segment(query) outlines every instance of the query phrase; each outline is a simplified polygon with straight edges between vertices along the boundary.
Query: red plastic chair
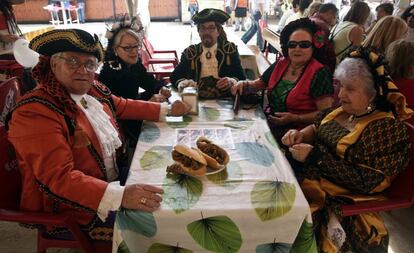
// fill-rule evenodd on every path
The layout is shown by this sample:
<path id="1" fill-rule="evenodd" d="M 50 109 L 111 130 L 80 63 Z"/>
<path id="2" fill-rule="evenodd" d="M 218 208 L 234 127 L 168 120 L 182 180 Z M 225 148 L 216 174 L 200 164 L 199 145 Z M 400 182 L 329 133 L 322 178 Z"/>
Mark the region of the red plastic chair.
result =
<path id="1" fill-rule="evenodd" d="M 177 61 L 173 60 L 174 59 L 155 58 L 151 58 L 148 52 L 143 48 L 140 52 L 140 56 L 143 64 L 147 70 L 147 72 L 152 74 L 154 75 L 156 79 L 160 80 L 164 79 L 169 78 L 169 77 L 177 65 Z"/>
<path id="2" fill-rule="evenodd" d="M 407 128 L 410 134 L 411 144 L 412 144 L 410 156 L 411 159 L 407 167 L 392 183 L 390 187 L 386 190 L 384 195 L 388 198 L 382 201 L 370 201 L 351 204 L 345 205 L 342 206 L 342 216 L 350 216 L 370 212 L 389 211 L 404 208 L 408 208 L 414 204 L 414 189 L 413 185 L 414 179 L 414 126 L 406 123 Z"/>
<path id="3" fill-rule="evenodd" d="M 111 243 L 99 242 L 92 242 L 80 229 L 80 227 L 69 214 L 56 214 L 37 212 L 19 211 L 21 191 L 21 178 L 14 150 L 7 138 L 7 134 L 3 118 L 14 106 L 17 98 L 20 96 L 19 85 L 19 79 L 15 77 L 8 80 L 0 84 L 0 110 L 2 114 L 0 125 L 0 216 L 0 220 L 4 221 L 31 224 L 39 224 L 48 227 L 56 226 L 60 227 L 64 227 L 70 230 L 76 240 L 64 240 L 52 238 L 46 234 L 39 228 L 37 239 L 37 253 L 46 253 L 46 248 L 80 248 L 87 253 L 100 252 L 111 252 L 112 248 Z"/>
<path id="4" fill-rule="evenodd" d="M 153 46 L 147 37 L 144 37 L 143 42 L 144 47 L 145 49 L 148 53 L 150 58 L 155 59 L 159 59 L 159 58 L 172 60 L 175 61 L 175 65 L 177 65 L 179 62 L 178 54 L 177 54 L 176 50 L 155 50 L 153 47 Z M 171 57 L 166 57 L 169 55 Z"/>

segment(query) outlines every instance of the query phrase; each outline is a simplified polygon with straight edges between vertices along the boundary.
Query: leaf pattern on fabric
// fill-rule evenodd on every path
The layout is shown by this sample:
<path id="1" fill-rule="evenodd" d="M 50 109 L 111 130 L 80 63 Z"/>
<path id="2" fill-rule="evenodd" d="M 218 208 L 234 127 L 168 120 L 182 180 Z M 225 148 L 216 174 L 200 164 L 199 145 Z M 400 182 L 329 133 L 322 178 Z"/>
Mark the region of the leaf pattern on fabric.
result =
<path id="1" fill-rule="evenodd" d="M 220 112 L 218 109 L 209 107 L 201 107 L 200 110 L 199 115 L 200 119 L 201 119 L 209 121 L 216 121 L 220 116 Z"/>
<path id="2" fill-rule="evenodd" d="M 147 237 L 152 237 L 156 234 L 157 230 L 157 226 L 154 218 L 152 213 L 137 210 L 127 209 L 123 209 L 119 211 L 118 210 L 116 220 L 117 224 L 121 230 L 129 230 L 137 233 Z"/>
<path id="3" fill-rule="evenodd" d="M 124 242 L 126 241 L 122 241 L 120 245 L 118 246 L 117 253 L 131 253 L 126 243 Z"/>
<path id="4" fill-rule="evenodd" d="M 235 144 L 237 150 L 243 158 L 248 158 L 249 162 L 250 162 L 256 165 L 258 164 L 263 166 L 268 167 L 272 165 L 275 159 L 274 155 L 273 154 L 270 149 L 266 146 L 258 143 L 250 142 L 243 142 L 239 143 Z"/>
<path id="5" fill-rule="evenodd" d="M 174 161 L 172 160 L 171 156 L 171 154 L 173 147 L 171 146 L 153 146 L 143 154 L 140 160 L 140 165 L 143 170 L 150 170 L 154 169 L 165 168 Z"/>
<path id="6" fill-rule="evenodd" d="M 279 144 L 278 146 L 277 142 L 274 137 L 270 131 L 269 131 L 265 133 L 265 137 L 266 139 L 273 147 L 278 148 L 279 148 Z"/>
<path id="7" fill-rule="evenodd" d="M 314 234 L 313 225 L 313 224 L 304 220 L 299 231 L 297 236 L 292 246 L 291 253 L 296 253 L 313 252 L 317 252 L 317 246 Z"/>
<path id="8" fill-rule="evenodd" d="M 239 228 L 237 226 L 231 219 L 226 216 L 212 216 L 214 217 L 205 218 L 195 221 L 187 225 L 187 229 L 190 234 L 195 241 L 203 248 L 210 251 L 217 252 L 229 253 L 238 252 L 242 244 L 242 239 Z"/>
<path id="9" fill-rule="evenodd" d="M 233 105 L 233 100 L 229 99 L 217 99 L 216 102 L 220 107 L 225 108 L 232 109 Z"/>
<path id="10" fill-rule="evenodd" d="M 203 185 L 201 181 L 197 178 L 182 174 L 168 173 L 164 181 L 163 187 L 164 191 L 163 198 L 163 202 L 165 203 L 173 209 L 175 213 L 179 214 L 189 209 L 197 203 L 202 193 L 203 189 Z"/>
<path id="11" fill-rule="evenodd" d="M 210 175 L 207 176 L 208 180 L 220 186 L 224 187 L 228 189 L 234 189 L 240 185 L 243 181 L 243 176 L 242 169 L 237 163 L 231 162 L 227 164 L 226 169 L 225 169 L 218 173 Z"/>
<path id="12" fill-rule="evenodd" d="M 166 122 L 169 127 L 174 128 L 183 128 L 187 127 L 190 123 L 191 121 L 192 123 L 192 117 L 188 115 L 184 115 L 183 117 L 183 121 L 179 122 Z"/>
<path id="13" fill-rule="evenodd" d="M 262 181 L 255 184 L 251 193 L 251 202 L 258 216 L 262 221 L 266 221 L 270 220 L 275 219 L 284 215 L 291 210 L 294 204 L 296 196 L 296 189 L 294 184 L 285 182 L 273 181 Z"/>
<path id="14" fill-rule="evenodd" d="M 263 244 L 257 246 L 256 249 L 256 253 L 289 253 L 291 248 L 292 244 L 280 242 L 276 242 L 276 238 L 273 243 Z"/>
<path id="15" fill-rule="evenodd" d="M 233 129 L 246 130 L 250 128 L 254 123 L 254 121 L 248 120 L 250 121 L 245 120 L 235 121 L 231 120 L 233 121 L 228 121 L 228 123 L 226 123 L 225 122 L 224 127 L 228 127 Z"/>
<path id="16" fill-rule="evenodd" d="M 157 243 L 155 243 L 151 245 L 148 250 L 147 253 L 193 253 L 193 251 L 188 249 L 182 248 L 177 245 L 177 246 L 170 245 Z"/>
<path id="17" fill-rule="evenodd" d="M 155 141 L 159 138 L 160 138 L 160 130 L 156 124 L 152 122 L 146 122 L 141 131 L 140 137 L 139 141 L 142 141 L 147 143 L 151 143 Z"/>

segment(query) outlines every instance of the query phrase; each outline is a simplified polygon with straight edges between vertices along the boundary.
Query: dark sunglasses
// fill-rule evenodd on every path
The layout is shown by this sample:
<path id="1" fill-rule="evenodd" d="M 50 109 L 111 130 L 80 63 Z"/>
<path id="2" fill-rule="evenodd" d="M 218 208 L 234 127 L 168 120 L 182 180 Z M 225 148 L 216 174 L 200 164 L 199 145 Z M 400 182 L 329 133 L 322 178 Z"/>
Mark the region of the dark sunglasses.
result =
<path id="1" fill-rule="evenodd" d="M 408 18 L 414 15 L 412 14 L 414 13 L 409 13 L 407 14 L 406 15 L 407 19 Z"/>
<path id="2" fill-rule="evenodd" d="M 300 48 L 310 48 L 312 46 L 312 42 L 310 41 L 288 41 L 287 46 L 287 47 L 291 49 L 295 48 L 299 45 Z"/>

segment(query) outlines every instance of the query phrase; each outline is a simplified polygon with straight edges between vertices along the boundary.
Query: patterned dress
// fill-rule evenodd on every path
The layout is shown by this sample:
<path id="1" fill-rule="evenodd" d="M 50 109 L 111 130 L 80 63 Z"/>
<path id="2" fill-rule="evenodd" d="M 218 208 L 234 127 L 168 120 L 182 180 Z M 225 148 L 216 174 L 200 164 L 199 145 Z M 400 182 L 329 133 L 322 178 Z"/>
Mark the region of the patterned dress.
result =
<path id="1" fill-rule="evenodd" d="M 325 242 L 326 230 L 330 213 L 334 213 L 340 217 L 339 204 L 353 200 L 355 196 L 361 197 L 374 198 L 384 189 L 383 185 L 405 169 L 409 161 L 410 143 L 409 135 L 403 123 L 391 117 L 383 118 L 369 122 L 363 129 L 357 141 L 346 147 L 343 158 L 337 153 L 342 139 L 353 133 L 334 120 L 330 120 L 321 125 L 322 120 L 328 112 L 323 112 L 316 120 L 317 134 L 313 149 L 305 162 L 305 168 L 301 177 L 303 190 L 312 208 L 318 207 L 313 213 L 316 235 L 321 252 L 336 252 L 327 249 Z M 353 250 L 353 252 L 387 252 L 388 242 L 388 233 L 377 213 L 368 214 L 376 224 L 367 223 L 371 231 L 362 231 L 357 222 L 367 222 L 366 217 L 362 215 L 340 218 L 341 224 L 345 231 L 347 238 L 341 250 Z M 323 184 L 339 189 L 337 192 L 342 191 L 341 197 L 325 189 Z M 320 205 L 322 199 L 314 195 L 315 186 L 326 193 Z M 374 236 L 374 229 L 378 235 Z"/>

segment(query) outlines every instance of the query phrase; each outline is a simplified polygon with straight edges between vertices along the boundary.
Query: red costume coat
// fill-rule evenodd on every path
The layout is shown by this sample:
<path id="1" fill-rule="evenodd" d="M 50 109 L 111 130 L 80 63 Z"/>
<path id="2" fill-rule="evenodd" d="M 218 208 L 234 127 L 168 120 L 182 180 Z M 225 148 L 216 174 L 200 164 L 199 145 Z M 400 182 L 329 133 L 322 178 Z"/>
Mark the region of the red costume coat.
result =
<path id="1" fill-rule="evenodd" d="M 22 210 L 53 212 L 71 211 L 79 224 L 88 224 L 96 214 L 97 209 L 107 186 L 106 173 L 101 148 L 97 136 L 85 115 L 79 110 L 69 118 L 65 111 L 65 107 L 58 103 L 56 99 L 42 90 L 37 89 L 23 97 L 18 103 L 9 125 L 9 139 L 15 148 L 23 181 L 21 205 Z M 98 99 L 103 105 L 105 110 L 111 118 L 112 123 L 116 125 L 114 118 L 127 119 L 137 119 L 153 121 L 158 121 L 160 112 L 160 104 L 119 98 L 110 94 L 109 90 L 96 83 L 88 93 Z"/>

